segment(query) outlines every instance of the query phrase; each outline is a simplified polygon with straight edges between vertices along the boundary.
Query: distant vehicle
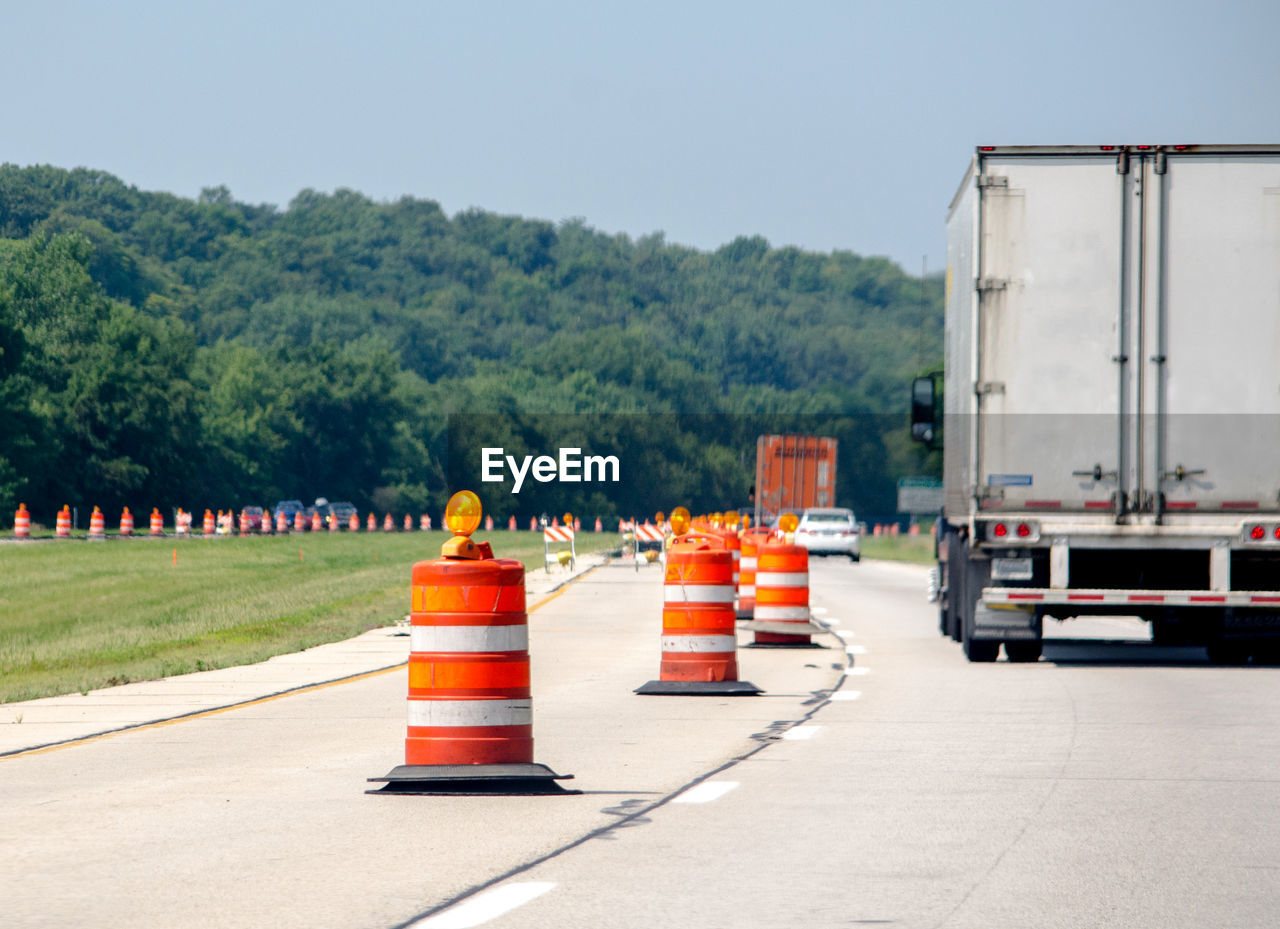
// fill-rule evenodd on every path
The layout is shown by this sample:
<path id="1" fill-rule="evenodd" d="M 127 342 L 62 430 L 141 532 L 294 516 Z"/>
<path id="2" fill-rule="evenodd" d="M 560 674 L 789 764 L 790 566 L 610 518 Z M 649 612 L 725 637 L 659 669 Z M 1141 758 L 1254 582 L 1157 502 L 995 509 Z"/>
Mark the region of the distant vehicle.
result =
<path id="1" fill-rule="evenodd" d="M 278 513 L 282 512 L 291 523 L 296 513 L 304 509 L 302 502 L 296 499 L 278 501 L 272 511 Z"/>
<path id="2" fill-rule="evenodd" d="M 798 512 L 811 507 L 834 507 L 837 457 L 837 442 L 834 438 L 806 435 L 788 435 L 759 435 L 757 442 L 755 485 L 756 501 L 754 519 L 755 524 L 771 522 L 783 512 L 790 510 Z"/>
<path id="3" fill-rule="evenodd" d="M 860 530 L 854 514 L 851 510 L 842 508 L 810 508 L 803 513 L 795 533 L 795 543 L 807 549 L 812 555 L 845 555 L 855 562 L 860 561 Z"/>
<path id="4" fill-rule="evenodd" d="M 336 520 L 340 528 L 346 528 L 351 516 L 357 515 L 357 511 L 352 503 L 344 501 L 330 503 L 324 508 L 327 512 L 321 511 L 327 525 L 330 520 Z"/>
<path id="5" fill-rule="evenodd" d="M 243 512 L 247 518 L 249 530 L 255 532 L 261 532 L 263 515 L 263 508 L 255 506 L 248 506 L 243 509 Z"/>

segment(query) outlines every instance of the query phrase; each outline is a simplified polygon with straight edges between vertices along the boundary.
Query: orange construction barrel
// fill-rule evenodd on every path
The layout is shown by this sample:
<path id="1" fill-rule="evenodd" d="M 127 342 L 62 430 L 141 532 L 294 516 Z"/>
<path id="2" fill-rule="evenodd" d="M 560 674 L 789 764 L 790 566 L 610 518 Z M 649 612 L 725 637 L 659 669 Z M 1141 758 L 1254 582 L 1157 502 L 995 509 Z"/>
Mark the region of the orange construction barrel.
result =
<path id="1" fill-rule="evenodd" d="M 468 535 L 479 525 L 479 498 L 462 491 L 474 504 L 475 525 L 468 522 L 444 548 L 445 557 L 415 564 L 412 570 L 405 763 L 383 778 L 370 779 L 388 783 L 378 793 L 564 793 L 553 781 L 564 778 L 533 762 L 532 708 L 524 564 L 516 559 L 494 559 L 488 543 L 472 543 Z"/>
<path id="2" fill-rule="evenodd" d="M 128 507 L 124 507 L 120 519 L 119 528 L 119 532 L 122 537 L 128 537 L 132 536 L 134 528 L 134 518 Z"/>
<path id="3" fill-rule="evenodd" d="M 751 627 L 755 632 L 754 646 L 822 647 L 811 642 L 810 634 L 821 631 L 810 623 L 808 553 L 804 547 L 771 539 L 758 547 L 757 558 L 754 620 Z"/>
<path id="4" fill-rule="evenodd" d="M 664 597 L 660 676 L 657 681 L 650 681 L 634 692 L 644 695 L 753 695 L 762 692 L 755 685 L 738 680 L 734 602 L 733 559 L 722 537 L 694 534 L 679 537 L 668 551 L 664 577 Z"/>
<path id="5" fill-rule="evenodd" d="M 24 503 L 20 503 L 19 507 L 15 514 L 14 529 L 14 537 L 17 539 L 28 539 L 30 536 L 30 514 Z"/>
<path id="6" fill-rule="evenodd" d="M 105 540 L 105 517 L 102 513 L 99 507 L 95 506 L 91 515 L 90 520 L 88 537 L 93 540 Z"/>
<path id="7" fill-rule="evenodd" d="M 55 532 L 56 537 L 61 538 L 69 538 L 71 534 L 71 514 L 69 505 L 65 505 L 57 514 Z"/>

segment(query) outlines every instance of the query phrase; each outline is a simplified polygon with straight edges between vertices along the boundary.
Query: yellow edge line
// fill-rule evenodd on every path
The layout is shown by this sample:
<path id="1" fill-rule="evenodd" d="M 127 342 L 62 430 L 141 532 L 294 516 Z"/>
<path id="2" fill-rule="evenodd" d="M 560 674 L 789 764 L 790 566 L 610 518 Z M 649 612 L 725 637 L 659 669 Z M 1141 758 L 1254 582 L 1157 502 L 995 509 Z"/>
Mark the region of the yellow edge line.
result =
<path id="1" fill-rule="evenodd" d="M 45 754 L 106 739 L 125 734 L 160 728 L 266 703 L 289 697 L 371 678 L 402 669 L 407 665 L 407 661 L 388 667 L 311 685 L 305 685 L 282 692 L 189 714 L 123 728 L 72 739 L 55 744 L 19 751 L 0 757 L 0 762 L 16 758 Z M 534 612 L 563 594 L 571 584 L 593 572 L 597 566 L 593 566 L 526 609 L 528 614 Z"/>

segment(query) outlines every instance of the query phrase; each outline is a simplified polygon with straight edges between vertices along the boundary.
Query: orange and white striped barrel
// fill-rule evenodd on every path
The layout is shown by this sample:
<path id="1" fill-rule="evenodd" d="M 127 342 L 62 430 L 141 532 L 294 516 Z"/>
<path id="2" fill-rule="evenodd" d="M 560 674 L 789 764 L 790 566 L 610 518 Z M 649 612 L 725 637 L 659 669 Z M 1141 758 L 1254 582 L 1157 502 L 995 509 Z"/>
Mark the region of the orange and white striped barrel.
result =
<path id="1" fill-rule="evenodd" d="M 328 529 L 331 532 L 339 532 L 341 528 L 339 517 L 335 514 L 331 514 L 327 519 Z"/>
<path id="2" fill-rule="evenodd" d="M 259 524 L 259 532 L 263 535 L 271 535 L 273 523 L 271 513 L 269 509 L 264 509 Z"/>
<path id="3" fill-rule="evenodd" d="M 90 516 L 89 531 L 89 538 L 99 540 L 105 539 L 105 518 L 99 507 L 95 506 Z"/>
<path id="4" fill-rule="evenodd" d="M 371 532 L 377 531 L 378 526 L 376 517 L 371 511 L 366 520 L 366 531 Z"/>
<path id="5" fill-rule="evenodd" d="M 128 537 L 132 536 L 134 528 L 134 518 L 128 507 L 124 507 L 120 519 L 119 528 L 119 532 L 122 537 Z"/>
<path id="6" fill-rule="evenodd" d="M 594 530 L 597 534 L 603 531 L 603 523 L 601 518 L 597 517 L 594 526 Z"/>
<path id="7" fill-rule="evenodd" d="M 532 763 L 533 741 L 524 565 L 513 559 L 443 559 L 415 563 L 412 573 L 406 765 Z"/>
<path id="8" fill-rule="evenodd" d="M 383 523 L 383 531 L 388 532 L 393 532 L 395 529 L 395 524 L 390 514 L 389 513 L 385 515 Z"/>
<path id="9" fill-rule="evenodd" d="M 664 580 L 664 597 L 660 676 L 661 681 L 738 681 L 732 575 L 732 557 L 727 549 L 705 541 L 685 541 L 674 544 L 668 552 Z"/>
<path id="10" fill-rule="evenodd" d="M 158 509 L 153 507 L 153 511 L 150 515 L 150 527 L 149 531 L 151 536 L 158 536 L 163 535 L 163 518 Z"/>
<path id="11" fill-rule="evenodd" d="M 282 535 L 287 533 L 289 527 L 287 514 L 282 510 L 278 510 L 276 514 L 276 519 L 275 523 L 276 533 Z"/>
<path id="12" fill-rule="evenodd" d="M 783 623 L 795 623 L 807 633 L 798 635 L 755 631 L 755 644 L 807 644 L 811 642 L 806 630 L 810 629 L 808 551 L 804 547 L 779 541 L 768 541 L 758 547 L 756 578 L 756 601 L 753 615 L 756 622 Z"/>
<path id="13" fill-rule="evenodd" d="M 518 526 L 516 517 L 513 515 L 509 517 L 508 524 L 508 531 L 516 531 Z"/>
<path id="14" fill-rule="evenodd" d="M 216 532 L 216 528 L 215 517 L 210 509 L 206 509 L 203 517 L 202 530 L 205 537 L 213 536 Z"/>
<path id="15" fill-rule="evenodd" d="M 740 582 L 741 540 L 736 530 L 727 528 L 719 531 L 725 541 L 726 548 L 730 551 L 733 558 L 733 579 L 736 594 L 739 590 Z"/>
<path id="16" fill-rule="evenodd" d="M 56 537 L 61 538 L 69 538 L 71 534 L 71 514 L 69 505 L 65 505 L 57 514 L 55 532 Z"/>
<path id="17" fill-rule="evenodd" d="M 486 532 L 492 532 L 494 527 L 494 522 L 492 516 L 486 513 L 484 521 L 484 527 Z"/>
<path id="18" fill-rule="evenodd" d="M 18 510 L 15 512 L 14 531 L 14 537 L 18 539 L 28 539 L 30 536 L 30 514 L 24 503 L 20 503 Z"/>
<path id="19" fill-rule="evenodd" d="M 351 532 L 359 532 L 360 523 L 359 518 L 357 513 L 353 512 L 350 516 L 348 522 L 348 530 Z"/>
<path id="20" fill-rule="evenodd" d="M 322 530 L 322 518 L 318 512 L 313 512 L 311 517 L 310 526 L 311 532 L 318 532 Z"/>
<path id="21" fill-rule="evenodd" d="M 405 514 L 403 522 L 403 532 L 409 532 L 413 531 L 413 523 L 412 518 L 409 514 Z"/>
<path id="22" fill-rule="evenodd" d="M 737 614 L 740 619 L 751 619 L 754 615 L 756 600 L 756 577 L 758 548 L 769 539 L 769 531 L 760 529 L 747 529 L 740 539 L 741 551 L 739 566 L 738 601 Z"/>
<path id="23" fill-rule="evenodd" d="M 419 525 L 420 531 L 429 531 L 431 527 L 431 518 L 426 514 L 421 514 L 419 520 Z"/>
<path id="24" fill-rule="evenodd" d="M 242 536 L 249 535 L 251 530 L 250 523 L 250 517 L 246 510 L 243 508 L 239 515 L 238 523 L 239 527 L 239 532 Z"/>

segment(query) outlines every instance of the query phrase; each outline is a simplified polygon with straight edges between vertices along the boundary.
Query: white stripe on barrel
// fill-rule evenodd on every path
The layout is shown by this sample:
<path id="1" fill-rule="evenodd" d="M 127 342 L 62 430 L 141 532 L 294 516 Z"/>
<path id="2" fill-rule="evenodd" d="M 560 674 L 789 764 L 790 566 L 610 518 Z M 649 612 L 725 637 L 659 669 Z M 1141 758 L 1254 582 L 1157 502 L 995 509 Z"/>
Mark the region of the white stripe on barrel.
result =
<path id="1" fill-rule="evenodd" d="M 758 562 L 757 556 L 752 556 L 744 556 L 740 558 L 740 569 L 745 570 L 756 570 Z"/>
<path id="2" fill-rule="evenodd" d="M 682 586 L 667 584 L 664 588 L 664 602 L 704 603 L 724 603 L 731 604 L 734 598 L 734 587 L 730 585 L 696 585 Z"/>
<path id="3" fill-rule="evenodd" d="M 528 650 L 528 628 L 526 624 L 512 625 L 480 626 L 421 626 L 415 625 L 410 627 L 410 650 L 414 652 L 490 652 L 523 651 Z"/>
<path id="4" fill-rule="evenodd" d="M 806 620 L 810 618 L 809 608 L 805 606 L 783 606 L 761 605 L 758 601 L 755 606 L 754 614 L 755 620 L 767 621 Z"/>
<path id="5" fill-rule="evenodd" d="M 733 652 L 736 648 L 736 637 L 729 635 L 709 635 L 705 636 L 687 635 L 679 636 L 662 636 L 661 641 L 661 651 L 666 652 Z"/>
<path id="6" fill-rule="evenodd" d="M 809 574 L 805 572 L 774 572 L 766 570 L 757 573 L 757 584 L 770 587 L 809 587 Z"/>
<path id="7" fill-rule="evenodd" d="M 740 598 L 754 598 L 756 595 L 756 588 L 754 584 L 744 584 L 739 586 L 739 594 Z"/>
<path id="8" fill-rule="evenodd" d="M 415 727 L 521 726 L 532 724 L 532 699 L 499 699 L 447 700 L 437 699 L 427 700 L 410 698 L 408 702 L 408 726 Z"/>

